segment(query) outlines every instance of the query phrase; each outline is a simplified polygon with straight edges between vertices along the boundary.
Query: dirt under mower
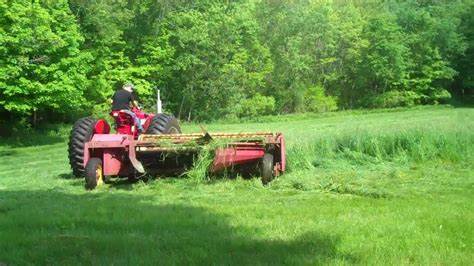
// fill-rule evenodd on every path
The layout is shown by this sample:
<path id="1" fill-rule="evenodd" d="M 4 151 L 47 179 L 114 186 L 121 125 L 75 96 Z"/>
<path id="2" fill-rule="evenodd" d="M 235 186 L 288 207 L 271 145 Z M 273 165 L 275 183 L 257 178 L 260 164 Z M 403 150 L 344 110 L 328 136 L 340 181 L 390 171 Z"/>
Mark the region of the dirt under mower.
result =
<path id="1" fill-rule="evenodd" d="M 146 132 L 139 133 L 135 125 L 135 121 L 131 115 L 121 110 L 109 113 L 114 118 L 116 134 L 110 132 L 110 126 L 104 119 L 82 118 L 76 122 L 71 132 L 69 143 L 69 160 L 74 176 L 80 177 L 85 176 L 86 188 L 93 189 L 104 182 L 106 176 L 125 177 L 131 179 L 135 179 L 146 174 L 153 175 L 179 175 L 191 169 L 201 154 L 206 153 L 212 159 L 207 170 L 209 174 L 218 174 L 224 172 L 236 173 L 246 176 L 260 176 L 264 184 L 271 182 L 277 176 L 285 171 L 285 144 L 283 135 L 279 133 L 204 133 L 182 134 L 177 119 L 167 114 L 147 114 L 137 109 L 132 110 L 141 122 Z"/>

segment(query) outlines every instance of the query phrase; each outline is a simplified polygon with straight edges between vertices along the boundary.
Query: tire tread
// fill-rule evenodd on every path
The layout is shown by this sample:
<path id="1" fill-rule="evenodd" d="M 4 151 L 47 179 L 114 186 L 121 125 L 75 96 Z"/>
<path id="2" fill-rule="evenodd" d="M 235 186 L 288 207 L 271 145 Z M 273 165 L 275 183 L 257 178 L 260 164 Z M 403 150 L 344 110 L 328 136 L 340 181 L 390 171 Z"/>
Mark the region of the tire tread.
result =
<path id="1" fill-rule="evenodd" d="M 92 137 L 96 120 L 90 117 L 86 117 L 78 119 L 71 129 L 70 136 L 68 144 L 68 153 L 69 163 L 72 169 L 74 176 L 79 177 L 83 177 L 85 169 L 83 165 L 84 151 L 83 151 L 85 143 L 91 139 Z"/>

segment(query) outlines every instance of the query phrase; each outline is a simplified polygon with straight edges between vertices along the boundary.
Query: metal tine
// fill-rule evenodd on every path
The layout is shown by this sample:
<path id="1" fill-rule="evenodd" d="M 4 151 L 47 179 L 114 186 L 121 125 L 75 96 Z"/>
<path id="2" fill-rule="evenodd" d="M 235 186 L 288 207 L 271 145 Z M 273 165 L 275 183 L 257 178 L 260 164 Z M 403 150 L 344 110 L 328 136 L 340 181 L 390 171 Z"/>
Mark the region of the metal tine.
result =
<path id="1" fill-rule="evenodd" d="M 196 147 L 163 147 L 145 146 L 137 146 L 136 149 L 139 152 L 178 152 L 189 151 L 191 152 L 200 150 L 200 148 Z"/>
<path id="2" fill-rule="evenodd" d="M 145 140 L 150 139 L 148 140 L 159 139 L 175 139 L 190 140 L 205 137 L 206 134 L 200 133 L 191 133 L 189 134 L 170 134 L 154 135 L 144 134 L 139 136 L 139 140 Z M 261 132 L 256 133 L 208 133 L 213 139 L 218 138 L 235 138 L 248 137 L 246 138 L 255 137 L 270 137 L 275 135 L 273 133 Z"/>

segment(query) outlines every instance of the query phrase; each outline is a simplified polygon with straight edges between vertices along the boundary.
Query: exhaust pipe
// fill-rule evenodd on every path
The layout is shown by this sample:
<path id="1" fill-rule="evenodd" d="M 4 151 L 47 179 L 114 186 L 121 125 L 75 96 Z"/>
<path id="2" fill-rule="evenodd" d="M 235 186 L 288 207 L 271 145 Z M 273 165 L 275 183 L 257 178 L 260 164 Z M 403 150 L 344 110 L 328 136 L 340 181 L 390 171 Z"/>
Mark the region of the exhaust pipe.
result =
<path id="1" fill-rule="evenodd" d="M 163 113 L 162 112 L 162 103 L 160 97 L 160 92 L 159 88 L 155 88 L 157 89 L 157 114 Z"/>

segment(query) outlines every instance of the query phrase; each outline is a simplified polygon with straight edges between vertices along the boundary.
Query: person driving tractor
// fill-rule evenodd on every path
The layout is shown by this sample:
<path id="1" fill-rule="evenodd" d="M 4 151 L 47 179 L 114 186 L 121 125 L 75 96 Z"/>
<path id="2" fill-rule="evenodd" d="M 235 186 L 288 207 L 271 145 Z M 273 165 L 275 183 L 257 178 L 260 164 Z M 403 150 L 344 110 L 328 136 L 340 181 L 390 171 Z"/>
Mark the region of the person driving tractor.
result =
<path id="1" fill-rule="evenodd" d="M 141 124 L 140 120 L 130 109 L 130 107 L 135 107 L 138 109 L 140 109 L 137 102 L 135 97 L 132 93 L 136 87 L 131 83 L 125 83 L 121 89 L 115 92 L 112 98 L 112 111 L 121 111 L 126 113 L 130 115 L 134 119 L 136 127 L 140 132 L 144 132 L 144 128 Z"/>

